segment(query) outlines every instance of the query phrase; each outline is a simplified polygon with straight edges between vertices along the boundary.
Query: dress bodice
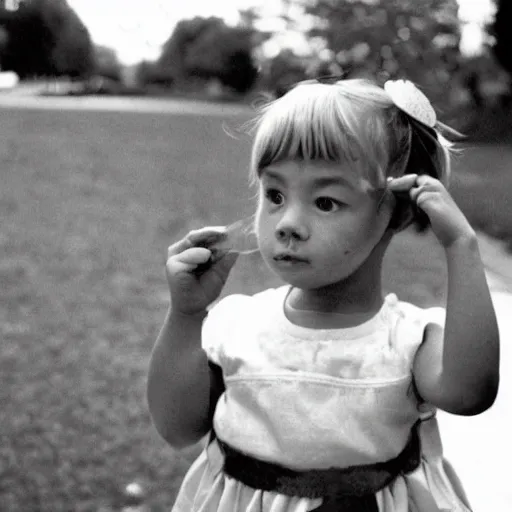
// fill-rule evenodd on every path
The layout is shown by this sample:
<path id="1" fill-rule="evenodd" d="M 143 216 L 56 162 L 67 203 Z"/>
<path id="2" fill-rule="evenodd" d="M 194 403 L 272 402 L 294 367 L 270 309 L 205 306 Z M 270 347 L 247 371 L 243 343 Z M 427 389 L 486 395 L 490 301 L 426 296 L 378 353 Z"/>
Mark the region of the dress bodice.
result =
<path id="1" fill-rule="evenodd" d="M 286 318 L 283 307 L 287 286 L 250 297 L 235 295 L 224 299 L 210 313 L 203 330 L 204 347 L 210 359 L 222 367 L 226 390 L 217 403 L 214 419 L 214 428 L 220 439 L 228 440 L 231 445 L 258 458 L 297 469 L 337 467 L 374 463 L 390 459 L 398 455 L 407 441 L 411 428 L 420 416 L 422 407 L 414 393 L 411 368 L 414 355 L 421 341 L 426 318 L 421 308 L 399 302 L 395 295 L 388 295 L 380 311 L 368 321 L 354 327 L 339 329 L 313 329 L 294 325 Z"/>

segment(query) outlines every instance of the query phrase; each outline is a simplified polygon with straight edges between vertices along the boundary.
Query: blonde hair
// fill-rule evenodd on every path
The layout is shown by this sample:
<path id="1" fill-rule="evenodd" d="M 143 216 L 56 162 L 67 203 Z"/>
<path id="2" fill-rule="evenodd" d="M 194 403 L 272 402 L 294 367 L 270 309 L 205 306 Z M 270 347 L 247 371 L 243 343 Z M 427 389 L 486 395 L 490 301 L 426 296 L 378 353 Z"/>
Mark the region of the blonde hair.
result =
<path id="1" fill-rule="evenodd" d="M 398 177 L 408 173 L 428 174 L 447 184 L 450 173 L 450 143 L 437 130 L 422 124 L 395 106 L 387 92 L 376 84 L 366 79 L 348 79 L 329 84 L 316 82 L 300 83 L 283 96 L 263 106 L 252 123 L 252 128 L 255 133 L 251 157 L 251 178 L 257 179 L 268 165 L 289 159 L 310 160 L 322 160 L 347 164 L 358 171 L 376 188 L 385 188 L 387 176 Z"/>

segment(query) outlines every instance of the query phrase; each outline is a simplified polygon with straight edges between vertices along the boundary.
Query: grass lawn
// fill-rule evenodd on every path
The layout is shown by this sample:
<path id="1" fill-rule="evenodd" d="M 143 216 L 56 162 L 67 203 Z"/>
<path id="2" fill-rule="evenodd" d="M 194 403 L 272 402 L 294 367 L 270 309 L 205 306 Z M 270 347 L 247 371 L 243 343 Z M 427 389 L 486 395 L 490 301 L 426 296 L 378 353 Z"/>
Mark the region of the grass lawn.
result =
<path id="1" fill-rule="evenodd" d="M 476 228 L 504 241 L 512 253 L 512 145 L 502 144 L 498 146 L 494 145 L 467 145 L 460 156 L 456 156 L 453 186 L 453 196 Z"/>
<path id="2" fill-rule="evenodd" d="M 253 212 L 253 191 L 247 189 L 248 139 L 233 140 L 222 130 L 223 119 L 145 114 L 2 110 L 0 213 L 2 228 L 0 234 L 0 328 L 2 333 L 0 365 L 0 510 L 10 511 L 119 511 L 126 502 L 123 490 L 129 482 L 138 481 L 148 490 L 147 503 L 153 512 L 169 509 L 182 477 L 199 447 L 175 454 L 153 431 L 145 402 L 145 383 L 149 354 L 168 305 L 164 260 L 168 244 L 191 229 L 207 224 L 228 223 Z M 419 237 L 407 232 L 395 240 L 385 265 L 385 285 L 404 299 L 423 305 L 438 303 L 444 297 L 445 269 L 442 252 L 431 235 Z M 489 219 L 510 219 L 512 214 L 501 179 L 507 179 L 505 160 L 512 161 L 512 154 L 491 149 L 464 157 L 473 167 L 456 172 L 456 193 L 469 211 Z M 240 258 L 224 292 L 254 291 L 280 283 L 268 273 L 257 256 Z M 482 166 L 482 181 L 474 172 Z"/>

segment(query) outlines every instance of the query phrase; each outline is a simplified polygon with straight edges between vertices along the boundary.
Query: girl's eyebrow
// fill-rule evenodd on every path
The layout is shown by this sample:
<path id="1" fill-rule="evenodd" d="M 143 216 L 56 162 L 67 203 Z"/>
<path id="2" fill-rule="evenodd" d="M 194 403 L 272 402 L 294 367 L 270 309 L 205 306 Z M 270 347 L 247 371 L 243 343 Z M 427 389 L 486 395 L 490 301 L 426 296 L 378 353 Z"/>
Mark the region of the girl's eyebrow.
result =
<path id="1" fill-rule="evenodd" d="M 278 173 L 270 170 L 268 169 L 264 169 L 261 173 L 262 178 L 266 176 L 266 177 L 274 180 L 282 184 L 286 184 L 286 179 Z"/>
<path id="2" fill-rule="evenodd" d="M 345 186 L 349 188 L 354 188 L 352 183 L 347 179 L 341 176 L 334 176 L 330 177 L 321 177 L 313 179 L 313 184 L 318 188 L 326 187 L 334 185 L 340 185 Z"/>
<path id="3" fill-rule="evenodd" d="M 347 179 L 342 176 L 325 176 L 321 177 L 315 178 L 312 181 L 313 187 L 318 188 L 329 187 L 327 186 L 338 185 L 345 186 L 352 189 L 354 188 L 353 184 Z M 265 176 L 278 182 L 281 184 L 285 184 L 287 180 L 280 174 L 274 171 L 266 169 L 262 172 L 261 177 Z"/>

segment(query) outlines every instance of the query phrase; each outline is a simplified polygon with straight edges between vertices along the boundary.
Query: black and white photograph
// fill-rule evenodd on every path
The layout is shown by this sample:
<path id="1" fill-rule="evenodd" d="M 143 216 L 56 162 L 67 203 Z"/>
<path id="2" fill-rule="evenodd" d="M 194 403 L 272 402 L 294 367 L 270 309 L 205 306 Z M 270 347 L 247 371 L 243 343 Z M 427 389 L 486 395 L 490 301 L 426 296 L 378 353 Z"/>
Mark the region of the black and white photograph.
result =
<path id="1" fill-rule="evenodd" d="M 512 512 L 512 415 L 512 2 L 506 0 L 31 0 L 0 0 L 0 512 Z"/>

